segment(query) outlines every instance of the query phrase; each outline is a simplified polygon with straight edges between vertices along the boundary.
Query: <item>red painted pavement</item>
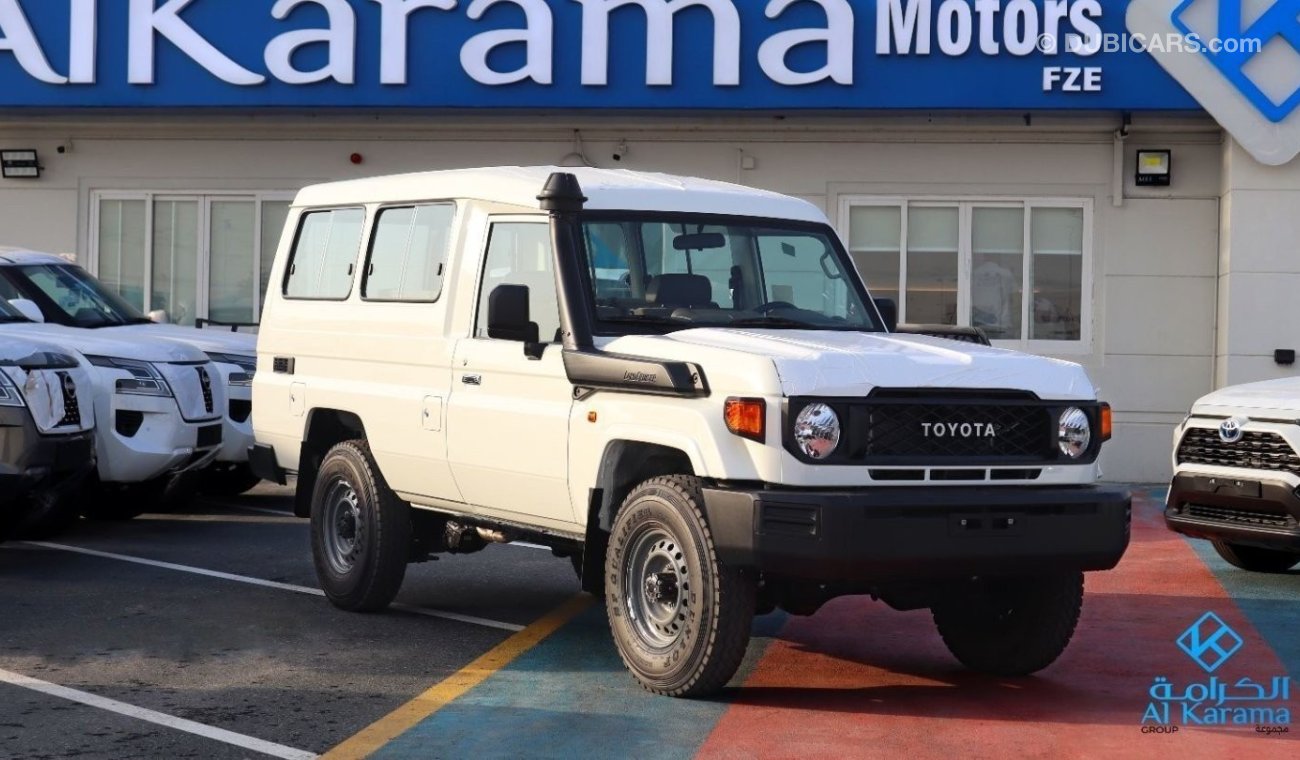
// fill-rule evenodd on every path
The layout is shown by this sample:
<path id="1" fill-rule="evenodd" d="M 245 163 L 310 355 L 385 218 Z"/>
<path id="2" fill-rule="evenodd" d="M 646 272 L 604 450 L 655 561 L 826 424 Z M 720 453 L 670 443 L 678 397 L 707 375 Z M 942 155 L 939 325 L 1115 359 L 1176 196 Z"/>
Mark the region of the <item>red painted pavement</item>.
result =
<path id="1" fill-rule="evenodd" d="M 1263 758 L 1300 756 L 1295 725 L 1287 737 L 1257 735 L 1252 728 L 1184 728 L 1176 735 L 1146 735 L 1139 729 L 1153 677 L 1166 675 L 1177 687 L 1208 678 L 1174 643 L 1180 633 L 1208 610 L 1213 610 L 1246 640 L 1243 648 L 1213 675 L 1232 684 L 1245 675 L 1259 682 L 1287 671 L 1186 542 L 1166 530 L 1157 518 L 1158 509 L 1148 501 L 1135 507 L 1134 543 L 1114 572 L 1089 574 L 1082 620 L 1070 648 L 1056 664 L 1031 679 L 1002 679 L 972 674 L 957 666 L 939 639 L 928 612 L 899 613 L 864 598 L 843 598 L 825 606 L 814 618 L 791 618 L 734 697 L 734 702 L 699 752 L 709 758 L 905 757 L 910 758 L 1095 758 L 1167 757 Z"/>

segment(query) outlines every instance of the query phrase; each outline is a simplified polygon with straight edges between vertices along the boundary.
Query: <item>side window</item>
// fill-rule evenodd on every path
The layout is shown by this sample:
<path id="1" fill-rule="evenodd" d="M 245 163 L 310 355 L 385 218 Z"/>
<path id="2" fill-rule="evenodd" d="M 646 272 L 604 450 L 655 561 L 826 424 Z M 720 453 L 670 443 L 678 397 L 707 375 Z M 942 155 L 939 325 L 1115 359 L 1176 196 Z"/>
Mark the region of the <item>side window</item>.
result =
<path id="1" fill-rule="evenodd" d="M 550 228 L 548 223 L 509 222 L 492 224 L 478 302 L 475 337 L 487 338 L 487 310 L 491 291 L 502 284 L 523 285 L 529 287 L 530 303 L 530 320 L 538 324 L 540 338 L 544 343 L 558 340 L 560 322 L 554 272 Z"/>
<path id="2" fill-rule="evenodd" d="M 306 213 L 301 219 L 295 245 L 290 257 L 283 293 L 288 298 L 330 300 L 344 300 L 350 294 L 357 255 L 360 248 L 365 211 L 359 207 Z"/>
<path id="3" fill-rule="evenodd" d="M 380 211 L 376 224 L 362 289 L 362 297 L 371 300 L 421 302 L 435 302 L 440 295 L 455 209 L 453 204 L 436 204 L 413 207 L 386 208 Z"/>

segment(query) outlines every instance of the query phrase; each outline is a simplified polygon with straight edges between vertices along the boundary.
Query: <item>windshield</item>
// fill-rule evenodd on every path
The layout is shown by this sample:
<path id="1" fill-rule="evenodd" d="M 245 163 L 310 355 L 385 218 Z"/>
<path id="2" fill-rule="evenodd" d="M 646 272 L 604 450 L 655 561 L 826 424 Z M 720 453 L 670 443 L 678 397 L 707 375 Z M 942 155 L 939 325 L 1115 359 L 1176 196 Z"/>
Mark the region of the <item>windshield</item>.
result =
<path id="1" fill-rule="evenodd" d="M 44 264 L 39 265 L 0 267 L 0 296 L 7 298 L 25 298 L 36 302 L 49 322 L 75 327 L 94 328 L 149 323 L 149 320 L 79 267 L 71 265 Z"/>
<path id="2" fill-rule="evenodd" d="M 648 217 L 588 219 L 582 228 L 596 311 L 596 332 L 606 334 L 626 333 L 628 325 L 656 326 L 658 330 L 716 326 L 858 331 L 879 331 L 875 313 L 864 306 L 863 291 L 829 229 L 693 215 Z"/>

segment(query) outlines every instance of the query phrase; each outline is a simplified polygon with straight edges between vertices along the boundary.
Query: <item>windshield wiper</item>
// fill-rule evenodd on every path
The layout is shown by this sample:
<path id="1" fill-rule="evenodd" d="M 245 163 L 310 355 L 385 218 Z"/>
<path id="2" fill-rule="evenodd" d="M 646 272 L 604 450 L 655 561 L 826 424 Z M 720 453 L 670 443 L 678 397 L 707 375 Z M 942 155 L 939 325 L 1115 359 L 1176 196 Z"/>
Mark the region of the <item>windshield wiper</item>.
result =
<path id="1" fill-rule="evenodd" d="M 652 324 L 682 326 L 686 326 L 692 324 L 682 319 L 658 315 L 648 315 L 644 316 L 625 316 L 601 318 L 597 321 L 608 323 L 631 324 Z"/>
<path id="2" fill-rule="evenodd" d="M 738 320 L 729 323 L 725 326 L 745 327 L 750 326 L 763 326 L 786 327 L 802 329 L 826 329 L 827 325 L 821 325 L 783 317 L 765 316 L 766 317 L 749 318 Z"/>
<path id="3" fill-rule="evenodd" d="M 27 323 L 31 321 L 25 317 L 16 315 L 14 316 L 0 315 L 0 324 Z"/>

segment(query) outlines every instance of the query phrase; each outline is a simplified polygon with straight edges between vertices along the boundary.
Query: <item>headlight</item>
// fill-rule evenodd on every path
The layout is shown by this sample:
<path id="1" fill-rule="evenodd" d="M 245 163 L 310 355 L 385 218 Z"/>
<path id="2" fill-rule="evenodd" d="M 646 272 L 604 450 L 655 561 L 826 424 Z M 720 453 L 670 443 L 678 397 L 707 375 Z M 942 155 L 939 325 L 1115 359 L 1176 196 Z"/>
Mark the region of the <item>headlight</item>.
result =
<path id="1" fill-rule="evenodd" d="M 803 408 L 796 418 L 793 433 L 796 444 L 801 452 L 810 459 L 819 460 L 827 458 L 836 450 L 841 438 L 841 426 L 837 415 L 830 406 L 820 403 L 813 403 Z"/>
<path id="2" fill-rule="evenodd" d="M 241 372 L 231 374 L 228 380 L 229 384 L 235 386 L 246 386 L 251 384 L 256 371 L 256 358 L 252 356 L 232 354 L 214 353 L 207 353 L 209 358 L 213 363 L 231 364 L 239 367 Z"/>
<path id="3" fill-rule="evenodd" d="M 1069 408 L 1062 413 L 1059 420 L 1059 430 L 1058 439 L 1060 451 L 1070 458 L 1077 459 L 1083 456 L 1088 450 L 1091 440 L 1091 430 L 1089 418 L 1083 411 L 1077 408 Z"/>
<path id="4" fill-rule="evenodd" d="M 123 370 L 133 375 L 130 379 L 120 379 L 116 381 L 115 389 L 118 394 L 171 397 L 173 393 L 162 376 L 149 362 L 125 359 L 96 356 L 86 356 L 91 364 L 99 367 Z"/>
<path id="5" fill-rule="evenodd" d="M 0 368 L 0 406 L 5 407 L 23 407 L 25 403 L 15 384 L 8 376 L 4 369 Z"/>

